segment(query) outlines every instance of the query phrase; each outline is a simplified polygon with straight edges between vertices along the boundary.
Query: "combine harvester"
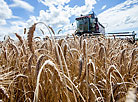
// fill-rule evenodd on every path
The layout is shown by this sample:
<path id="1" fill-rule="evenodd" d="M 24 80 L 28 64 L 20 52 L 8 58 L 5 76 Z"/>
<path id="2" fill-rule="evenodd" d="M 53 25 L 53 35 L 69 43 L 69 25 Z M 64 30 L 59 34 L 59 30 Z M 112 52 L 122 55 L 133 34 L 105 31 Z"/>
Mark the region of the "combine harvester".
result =
<path id="1" fill-rule="evenodd" d="M 118 37 L 122 39 L 127 39 L 129 42 L 134 43 L 135 43 L 135 38 L 136 34 L 133 30 L 133 32 L 125 32 L 113 33 L 109 33 L 105 34 L 105 27 L 99 22 L 97 17 L 93 11 L 92 14 L 84 15 L 86 16 L 81 15 L 81 17 L 76 18 L 77 26 L 77 30 L 75 35 L 82 36 L 80 35 L 86 36 L 90 36 L 105 35 L 107 37 L 112 37 L 114 36 L 118 38 Z"/>
<path id="2" fill-rule="evenodd" d="M 97 17 L 96 16 L 94 12 L 91 13 L 93 14 L 84 15 L 86 16 L 81 15 L 81 17 L 76 18 L 77 26 L 77 30 L 76 35 L 80 36 L 84 34 L 93 35 L 98 35 L 105 34 L 105 27 L 101 24 L 99 22 Z"/>
<path id="3" fill-rule="evenodd" d="M 94 12 L 91 13 L 93 14 L 84 15 L 86 16 L 81 15 L 81 17 L 76 18 L 77 27 L 75 35 L 80 36 L 82 35 L 87 36 L 94 36 L 103 34 L 104 36 L 105 32 L 105 27 L 101 24 L 98 22 L 98 18 L 96 16 Z M 60 36 L 62 35 L 58 35 L 54 36 L 56 38 L 54 39 L 64 38 L 67 36 L 65 35 Z M 70 35 L 69 35 L 70 38 L 74 36 Z"/>
<path id="4" fill-rule="evenodd" d="M 97 17 L 95 13 L 93 11 L 91 14 L 83 15 L 79 16 L 81 17 L 76 18 L 77 28 L 75 34 L 75 35 L 80 36 L 84 35 L 82 36 L 86 37 L 84 36 L 96 36 L 103 35 L 107 37 L 108 38 L 110 37 L 111 39 L 114 35 L 114 37 L 118 38 L 118 37 L 122 39 L 127 39 L 129 42 L 134 43 L 135 43 L 136 38 L 135 40 L 136 33 L 134 31 L 132 32 L 127 32 L 111 33 L 106 33 L 105 35 L 105 27 L 99 22 Z M 66 35 L 61 35 L 63 36 L 59 35 L 57 35 L 56 34 L 55 39 L 59 39 L 67 37 Z M 67 36 L 70 38 L 72 38 L 72 35 Z"/>

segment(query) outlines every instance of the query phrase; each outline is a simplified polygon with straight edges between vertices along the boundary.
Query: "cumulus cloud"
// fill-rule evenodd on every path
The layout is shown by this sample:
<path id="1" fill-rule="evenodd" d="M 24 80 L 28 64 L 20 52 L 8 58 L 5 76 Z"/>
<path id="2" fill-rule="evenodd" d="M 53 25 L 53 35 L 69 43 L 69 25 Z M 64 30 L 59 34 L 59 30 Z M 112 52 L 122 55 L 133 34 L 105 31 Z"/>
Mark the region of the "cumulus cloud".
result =
<path id="1" fill-rule="evenodd" d="M 70 15 L 67 11 L 63 9 L 63 6 L 58 6 L 57 8 L 54 6 L 52 6 L 48 9 L 50 10 L 43 11 L 45 10 L 41 10 L 40 13 L 39 18 L 38 16 L 38 21 L 43 21 L 47 23 L 47 24 L 52 26 L 53 27 L 57 27 L 55 28 L 59 27 L 63 27 L 61 26 L 66 25 L 70 23 L 69 16 L 70 18 Z"/>
<path id="2" fill-rule="evenodd" d="M 7 35 L 10 36 L 12 38 L 15 39 L 15 34 L 14 33 L 17 33 L 21 35 L 24 36 L 22 33 L 23 33 L 23 30 L 22 27 L 18 26 L 18 25 L 10 26 L 10 27 L 8 26 L 8 27 L 7 26 L 0 26 L 0 40 L 5 40 L 3 39 L 5 35 L 6 36 Z M 21 33 L 22 32 L 22 33 Z"/>
<path id="3" fill-rule="evenodd" d="M 98 15 L 98 17 L 101 23 L 106 24 L 108 25 L 106 29 L 107 32 L 114 32 L 126 30 L 131 29 L 138 27 L 138 22 L 137 24 L 138 20 L 138 0 L 128 0 L 123 3 L 117 5 L 112 8 L 109 9 L 105 11 Z"/>
<path id="4" fill-rule="evenodd" d="M 20 24 L 15 24 L 17 25 L 13 24 L 15 25 L 10 27 L 7 23 L 6 20 L 8 19 L 17 18 L 15 19 L 19 19 L 21 18 L 13 15 L 11 10 L 8 5 L 4 0 L 0 0 L 0 6 L 1 4 L 0 9 L 0 39 L 2 40 L 4 36 L 5 35 L 9 35 L 14 33 L 12 32 L 16 32 L 16 31 L 21 29 L 22 28 L 18 25 Z"/>
<path id="5" fill-rule="evenodd" d="M 63 28 L 65 32 L 66 31 L 72 29 L 74 29 L 72 25 L 71 26 L 70 18 L 73 16 L 80 16 L 82 14 L 87 14 L 91 12 L 94 7 L 92 6 L 97 3 L 96 2 L 95 0 L 85 0 L 85 5 L 81 6 L 77 6 L 77 5 L 73 7 L 68 6 L 70 5 L 64 5 L 70 2 L 70 0 L 50 0 L 52 1 L 46 0 L 37 0 L 40 2 L 49 7 L 49 9 L 45 11 L 43 10 L 41 10 L 39 16 L 37 18 L 38 21 L 42 21 L 47 23 L 47 24 L 52 26 L 54 28 L 58 29 Z"/>
<path id="6" fill-rule="evenodd" d="M 66 4 L 70 2 L 70 0 L 37 0 L 47 6 L 56 5 L 62 5 Z"/>
<path id="7" fill-rule="evenodd" d="M 71 1 L 69 0 L 50 0 L 52 1 L 46 0 L 37 0 L 47 6 L 49 8 L 46 10 L 40 10 L 39 15 L 40 16 L 30 16 L 30 17 L 26 22 L 17 20 L 17 21 L 10 21 L 11 27 L 7 28 L 2 26 L 0 26 L 1 34 L 12 34 L 12 35 L 16 32 L 23 36 L 23 28 L 28 28 L 33 24 L 37 22 L 43 22 L 52 27 L 55 31 L 56 32 L 60 29 L 62 29 L 62 33 L 73 33 L 75 30 L 76 24 L 77 23 L 73 22 L 73 27 L 70 20 L 70 18 L 74 16 L 77 17 L 81 15 L 82 14 L 84 15 L 90 13 L 94 7 L 92 7 L 96 4 L 96 0 L 85 0 L 85 4 L 81 6 L 75 5 L 77 6 L 71 7 L 67 4 Z M 138 27 L 138 0 L 126 0 L 125 2 L 117 5 L 107 10 L 106 10 L 100 14 L 98 16 L 100 23 L 107 25 L 106 30 L 108 32 L 117 32 L 123 30 L 125 31 L 125 29 L 134 28 Z M 12 16 L 12 13 L 8 6 L 4 1 L 5 0 L 0 0 L 0 4 L 4 5 L 0 7 L 0 22 L 6 22 L 5 19 L 8 19 L 12 17 L 16 18 L 17 17 Z M 40 29 L 44 30 L 45 33 L 48 34 L 47 28 L 44 25 L 40 24 L 36 26 L 38 27 L 37 28 L 36 31 L 35 36 L 39 36 L 39 35 L 43 36 L 41 31 L 40 30 Z M 15 3 L 19 1 L 19 2 L 22 0 L 14 0 L 14 4 L 11 4 L 10 7 L 15 7 L 19 6 Z M 105 8 L 105 5 L 102 7 Z M 34 10 L 29 10 L 32 11 Z"/>
<path id="8" fill-rule="evenodd" d="M 30 12 L 33 12 L 34 11 L 34 7 L 28 3 L 24 1 L 20 0 L 13 0 L 14 3 L 8 6 L 11 7 L 19 7 L 24 9 Z"/>
<path id="9" fill-rule="evenodd" d="M 94 4 L 96 4 L 96 1 L 94 0 L 85 0 L 85 5 L 81 6 L 77 6 L 71 7 L 68 5 L 66 4 L 70 2 L 70 0 L 50 0 L 52 1 L 46 0 L 40 0 L 38 1 L 42 3 L 47 6 L 48 6 L 48 9 L 46 10 L 40 10 L 39 15 L 40 16 L 30 16 L 30 18 L 25 22 L 19 20 L 23 20 L 22 19 L 14 21 L 11 21 L 10 24 L 11 25 L 10 28 L 7 29 L 6 27 L 0 27 L 1 28 L 6 30 L 0 32 L 6 34 L 11 35 L 13 36 L 15 32 L 23 36 L 24 36 L 23 32 L 23 28 L 28 28 L 33 24 L 37 22 L 43 22 L 48 25 L 52 27 L 55 31 L 56 32 L 58 32 L 59 29 L 62 29 L 62 33 L 66 34 L 69 33 L 73 33 L 75 31 L 76 23 L 76 22 L 71 22 L 70 19 L 73 16 L 80 16 L 80 14 L 86 14 L 90 13 L 92 9 Z M 37 27 L 35 34 L 35 36 L 43 36 L 41 30 L 39 29 L 42 29 L 46 34 L 47 36 L 48 32 L 48 31 L 46 27 L 42 24 L 38 24 Z M 14 0 L 14 4 L 11 4 L 10 7 L 16 7 L 20 6 L 21 7 L 23 6 L 21 2 L 23 2 L 20 0 Z M 26 7 L 25 5 L 24 7 Z M 16 18 L 15 16 L 14 18 Z M 73 25 L 71 24 L 73 23 Z"/>
<path id="10" fill-rule="evenodd" d="M 82 14 L 84 15 L 90 13 L 94 7 L 93 7 L 96 3 L 96 1 L 94 0 L 85 0 L 85 5 L 81 6 L 77 6 L 77 5 L 72 8 L 69 7 L 68 9 L 69 9 L 72 15 L 79 16 Z"/>
<path id="11" fill-rule="evenodd" d="M 0 25 L 2 25 L 6 24 L 6 19 L 10 19 L 12 16 L 12 12 L 9 8 L 7 4 L 4 0 L 0 0 L 0 6 L 1 4 L 0 9 Z"/>

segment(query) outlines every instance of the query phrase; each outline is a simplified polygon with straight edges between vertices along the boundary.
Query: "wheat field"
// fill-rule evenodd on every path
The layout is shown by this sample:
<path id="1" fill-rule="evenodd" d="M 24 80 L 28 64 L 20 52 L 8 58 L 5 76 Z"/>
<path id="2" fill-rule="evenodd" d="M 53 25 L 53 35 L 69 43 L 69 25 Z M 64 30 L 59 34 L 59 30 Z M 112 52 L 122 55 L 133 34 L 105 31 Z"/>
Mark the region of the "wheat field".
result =
<path id="1" fill-rule="evenodd" d="M 27 34 L 27 39 L 22 38 L 19 34 L 15 34 L 19 41 L 15 41 L 9 37 L 9 38 L 0 43 L 1 50 L 0 59 L 0 100 L 3 102 L 137 102 L 138 94 L 137 95 L 138 77 L 138 44 L 132 44 L 125 40 L 123 40 L 114 37 L 113 39 L 107 38 L 103 36 L 93 37 L 78 37 L 73 34 L 73 38 L 67 38 L 57 40 L 53 38 L 54 30 L 50 27 L 44 24 L 50 32 L 51 36 L 52 37 L 48 37 L 48 35 L 44 41 L 39 37 L 34 37 L 34 33 L 37 28 L 36 25 L 39 23 L 36 23 L 30 27 L 28 32 L 23 32 Z"/>

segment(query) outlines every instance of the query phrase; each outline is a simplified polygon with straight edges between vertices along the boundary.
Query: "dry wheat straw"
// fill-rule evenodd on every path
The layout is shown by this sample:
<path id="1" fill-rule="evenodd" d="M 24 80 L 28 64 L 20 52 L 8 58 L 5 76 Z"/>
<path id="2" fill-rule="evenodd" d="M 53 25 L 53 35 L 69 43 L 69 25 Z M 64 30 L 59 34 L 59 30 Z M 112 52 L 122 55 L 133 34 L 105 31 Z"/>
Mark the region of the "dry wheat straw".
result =
<path id="1" fill-rule="evenodd" d="M 78 79 L 80 79 L 82 72 L 83 63 L 82 56 L 80 56 L 79 59 L 79 72 Z"/>
<path id="2" fill-rule="evenodd" d="M 103 102 L 104 102 L 103 96 L 102 95 L 100 91 L 97 86 L 93 83 L 90 83 L 89 86 L 92 86 L 96 88 L 99 93 L 101 97 Z"/>
<path id="3" fill-rule="evenodd" d="M 44 34 L 45 34 L 43 30 L 41 28 L 40 30 L 44 36 Z"/>
<path id="4" fill-rule="evenodd" d="M 61 58 L 59 54 L 58 46 L 57 46 L 54 38 L 52 34 L 53 33 L 54 34 L 55 34 L 53 30 L 50 26 L 48 26 L 44 23 L 42 22 L 38 22 L 44 24 L 47 28 L 51 36 L 53 43 L 54 44 L 57 55 L 60 65 L 60 67 L 62 71 L 63 75 L 64 73 L 64 72 Z M 66 90 L 67 98 L 68 102 L 70 102 L 69 96 L 68 93 L 67 88 L 65 88 Z M 67 85 L 65 77 L 63 78 L 65 86 Z M 52 33 L 50 32 L 51 29 Z"/>
<path id="5" fill-rule="evenodd" d="M 65 66 L 69 79 L 71 79 L 69 72 L 69 70 L 67 66 L 65 58 L 62 51 L 60 46 L 59 46 L 62 57 L 64 62 Z M 75 102 L 77 102 L 77 100 L 74 89 L 72 84 L 71 84 L 73 92 L 74 98 L 75 98 Z"/>
<path id="6" fill-rule="evenodd" d="M 87 102 L 89 101 L 89 81 L 88 83 L 89 79 L 88 71 L 89 73 L 88 68 L 87 62 L 88 64 L 88 60 L 87 56 L 88 58 L 87 53 L 87 42 L 88 41 L 84 40 L 83 49 L 83 54 L 86 61 L 86 80 L 87 90 L 86 88 L 87 92 L 87 97 L 86 98 Z"/>
<path id="7" fill-rule="evenodd" d="M 137 102 L 136 95 L 137 91 L 136 88 L 129 88 L 129 89 L 126 96 L 126 101 L 124 102 Z"/>
<path id="8" fill-rule="evenodd" d="M 29 29 L 28 35 L 27 38 L 28 42 L 28 46 L 31 52 L 34 53 L 33 44 L 33 39 L 34 33 L 36 26 L 37 23 L 34 23 Z"/>
<path id="9" fill-rule="evenodd" d="M 23 40 L 21 36 L 16 33 L 15 34 L 16 36 L 19 40 L 22 45 L 23 41 Z"/>
<path id="10" fill-rule="evenodd" d="M 26 34 L 26 28 L 24 28 L 24 34 Z"/>
<path id="11" fill-rule="evenodd" d="M 37 77 L 37 82 L 35 91 L 34 95 L 34 99 L 33 102 L 38 102 L 38 98 L 39 88 L 39 84 L 40 78 L 42 71 L 45 66 L 45 65 L 49 65 L 52 66 L 59 74 L 59 72 L 55 65 L 52 61 L 48 60 L 46 60 L 40 69 Z"/>
<path id="12" fill-rule="evenodd" d="M 12 48 L 15 50 L 16 54 L 17 57 L 19 54 L 18 48 L 15 44 L 9 43 L 9 44 L 11 47 Z"/>
<path id="13" fill-rule="evenodd" d="M 5 102 L 27 101 L 39 101 L 43 102 L 47 101 L 51 102 L 60 101 L 76 102 L 85 101 L 93 101 L 122 102 L 126 101 L 127 102 L 130 98 L 130 93 L 133 93 L 134 99 L 133 97 L 133 101 L 137 102 L 136 97 L 138 97 L 137 91 L 130 92 L 130 87 L 137 87 L 138 77 L 137 70 L 138 72 L 138 53 L 138 45 L 131 44 L 126 41 L 117 38 L 111 39 L 107 39 L 103 36 L 87 38 L 82 36 L 79 38 L 73 34 L 73 39 L 68 37 L 65 39 L 58 40 L 54 39 L 53 34 L 55 34 L 53 28 L 48 26 L 42 22 L 38 22 L 33 25 L 30 28 L 27 36 L 27 40 L 22 38 L 19 34 L 15 34 L 19 41 L 17 42 L 12 39 L 8 36 L 3 37 L 6 41 L 0 42 L 1 51 L 0 60 L 0 84 L 6 92 L 0 92 L 5 98 L 1 100 Z M 46 25 L 48 30 L 52 37 L 46 37 L 45 41 L 33 38 L 33 36 L 37 23 Z M 6 99 L 5 93 L 10 97 Z M 23 32 L 26 33 L 26 27 Z M 44 34 L 47 32 L 40 31 Z M 36 81 L 36 73 L 38 74 Z M 35 90 L 34 96 L 32 95 Z M 45 67 L 45 62 L 47 63 Z M 30 69 L 31 71 L 27 70 Z"/>
<path id="14" fill-rule="evenodd" d="M 62 74 L 63 74 L 68 81 L 72 84 L 77 91 L 80 96 L 84 102 L 86 102 L 84 98 L 78 89 L 75 85 L 65 74 L 61 73 Z"/>

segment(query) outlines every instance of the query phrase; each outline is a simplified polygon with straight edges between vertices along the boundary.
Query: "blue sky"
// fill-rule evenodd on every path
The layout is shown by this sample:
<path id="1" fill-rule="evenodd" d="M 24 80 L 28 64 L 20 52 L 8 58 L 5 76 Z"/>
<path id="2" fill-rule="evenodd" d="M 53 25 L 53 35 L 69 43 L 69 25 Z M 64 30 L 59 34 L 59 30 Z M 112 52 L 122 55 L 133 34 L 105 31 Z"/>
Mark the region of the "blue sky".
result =
<path id="1" fill-rule="evenodd" d="M 23 36 L 25 36 L 23 33 L 23 29 L 26 28 L 28 29 L 33 23 L 39 22 L 43 22 L 52 27 L 55 31 L 56 32 L 60 29 L 62 29 L 65 34 L 72 33 L 74 32 L 76 25 L 75 18 L 81 15 L 82 14 L 84 15 L 92 12 L 92 10 L 96 13 L 101 24 L 102 23 L 106 28 L 106 32 L 110 32 L 131 31 L 135 30 L 134 31 L 138 32 L 138 0 L 0 0 L 0 38 L 1 40 L 4 36 L 5 35 L 9 35 L 13 38 L 15 32 Z M 37 26 L 36 34 L 34 35 L 39 36 L 43 36 L 41 33 L 40 29 L 45 30 L 43 31 L 47 33 L 47 28 L 46 30 L 45 26 L 41 24 Z M 73 24 L 75 26 L 72 26 L 72 22 Z"/>

